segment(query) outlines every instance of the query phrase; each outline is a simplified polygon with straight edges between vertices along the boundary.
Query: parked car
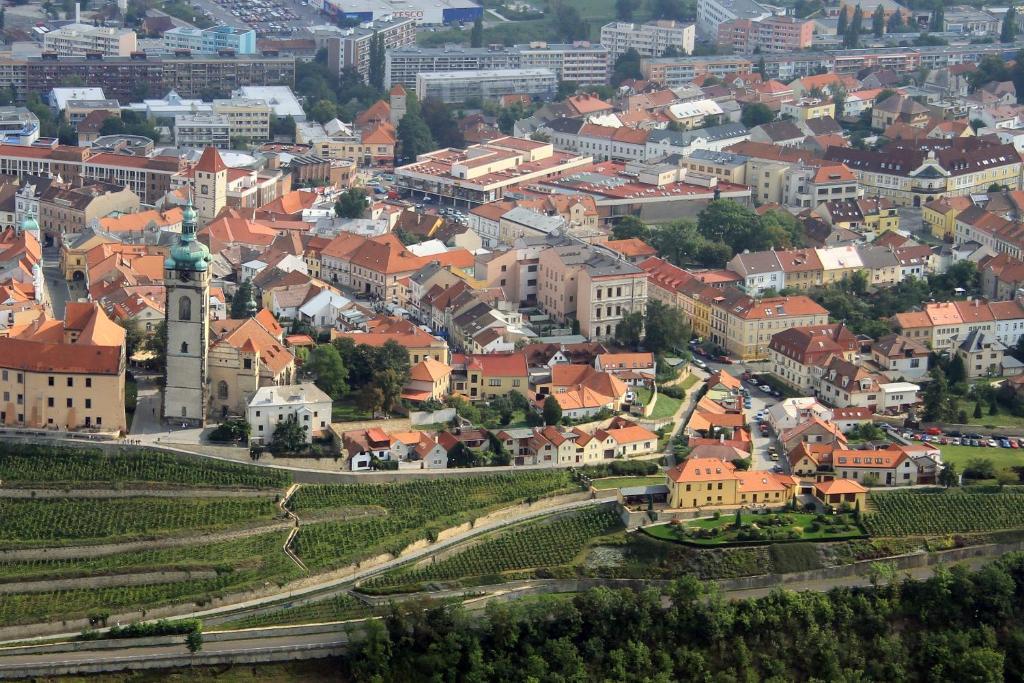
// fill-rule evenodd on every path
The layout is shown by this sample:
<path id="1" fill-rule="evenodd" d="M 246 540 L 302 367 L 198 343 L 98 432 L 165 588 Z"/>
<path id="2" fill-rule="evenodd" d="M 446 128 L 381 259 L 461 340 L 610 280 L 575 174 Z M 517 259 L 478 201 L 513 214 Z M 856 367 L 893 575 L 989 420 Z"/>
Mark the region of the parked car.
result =
<path id="1" fill-rule="evenodd" d="M 759 423 L 763 422 L 765 414 L 764 411 L 758 411 L 755 416 L 755 420 Z"/>
<path id="2" fill-rule="evenodd" d="M 939 436 L 942 434 L 942 430 L 937 427 L 931 427 L 926 430 L 927 434 L 935 436 Z"/>
<path id="3" fill-rule="evenodd" d="M 1000 447 L 1003 448 L 1010 448 L 1010 443 L 1008 439 L 1004 439 L 999 442 Z"/>
<path id="4" fill-rule="evenodd" d="M 760 428 L 760 432 L 762 436 L 768 436 L 770 432 L 769 424 L 765 423 L 761 423 L 759 427 Z"/>
<path id="5" fill-rule="evenodd" d="M 770 385 L 765 384 L 759 385 L 759 389 L 763 392 L 768 393 L 770 393 L 771 389 Z"/>
<path id="6" fill-rule="evenodd" d="M 1020 444 L 1018 439 L 1010 439 L 1010 444 L 1011 448 L 1016 449 L 1020 448 Z"/>
<path id="7" fill-rule="evenodd" d="M 693 359 L 692 364 L 698 368 L 703 370 L 707 370 L 707 364 L 703 361 L 699 359 Z"/>
<path id="8" fill-rule="evenodd" d="M 998 447 L 998 443 L 995 439 L 991 438 L 989 438 L 986 443 L 985 445 L 989 447 Z"/>
<path id="9" fill-rule="evenodd" d="M 729 356 L 725 355 L 721 355 L 717 357 L 717 361 L 723 364 L 732 364 L 733 362 Z"/>

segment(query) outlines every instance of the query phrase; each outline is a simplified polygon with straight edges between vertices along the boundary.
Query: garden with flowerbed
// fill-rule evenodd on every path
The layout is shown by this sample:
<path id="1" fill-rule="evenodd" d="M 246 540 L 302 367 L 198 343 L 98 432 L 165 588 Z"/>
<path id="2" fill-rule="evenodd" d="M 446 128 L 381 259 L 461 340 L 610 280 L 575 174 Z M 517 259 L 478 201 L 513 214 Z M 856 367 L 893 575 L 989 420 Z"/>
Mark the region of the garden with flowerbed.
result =
<path id="1" fill-rule="evenodd" d="M 716 513 L 713 517 L 688 521 L 674 520 L 670 523 L 645 527 L 643 531 L 654 538 L 683 543 L 705 546 L 723 546 L 780 542 L 846 540 L 865 537 L 865 533 L 853 513 L 832 515 L 790 512 L 779 513 L 724 515 Z"/>

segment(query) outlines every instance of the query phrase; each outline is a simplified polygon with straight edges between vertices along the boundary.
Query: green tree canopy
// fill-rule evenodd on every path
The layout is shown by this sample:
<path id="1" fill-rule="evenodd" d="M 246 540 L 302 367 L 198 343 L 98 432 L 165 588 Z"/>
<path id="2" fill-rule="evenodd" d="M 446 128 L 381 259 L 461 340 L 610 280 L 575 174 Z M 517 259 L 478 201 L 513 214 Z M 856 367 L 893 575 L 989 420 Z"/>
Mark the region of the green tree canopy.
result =
<path id="1" fill-rule="evenodd" d="M 556 425 L 562 420 L 562 409 L 557 399 L 554 395 L 550 395 L 545 399 L 542 410 L 542 413 L 545 424 L 550 425 Z"/>
<path id="2" fill-rule="evenodd" d="M 625 315 L 615 328 L 615 339 L 617 343 L 628 348 L 635 349 L 639 346 L 643 332 L 644 316 L 640 311 L 635 311 Z"/>
<path id="3" fill-rule="evenodd" d="M 340 399 L 348 390 L 347 380 L 348 372 L 337 349 L 332 344 L 322 344 L 313 349 L 303 367 L 304 371 L 314 378 L 315 385 L 335 400 Z"/>
<path id="4" fill-rule="evenodd" d="M 748 128 L 752 128 L 773 121 L 775 117 L 774 113 L 765 103 L 756 102 L 746 104 L 742 106 L 741 117 L 741 122 Z"/>
<path id="5" fill-rule="evenodd" d="M 275 453 L 298 453 L 306 450 L 306 438 L 308 427 L 298 422 L 295 414 L 290 414 L 283 420 L 277 423 L 273 435 L 273 439 L 270 445 L 270 450 Z"/>

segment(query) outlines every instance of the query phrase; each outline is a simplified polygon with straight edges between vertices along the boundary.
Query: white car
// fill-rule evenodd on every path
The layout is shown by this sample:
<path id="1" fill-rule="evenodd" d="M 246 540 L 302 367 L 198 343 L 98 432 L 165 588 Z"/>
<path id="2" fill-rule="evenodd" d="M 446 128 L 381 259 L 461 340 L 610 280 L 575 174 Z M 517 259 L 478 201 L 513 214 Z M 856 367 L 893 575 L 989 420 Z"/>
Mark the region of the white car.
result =
<path id="1" fill-rule="evenodd" d="M 766 385 L 760 385 L 758 388 L 763 392 L 768 393 L 772 390 L 770 386 L 765 384 Z"/>
<path id="2" fill-rule="evenodd" d="M 707 364 L 703 361 L 699 359 L 694 359 L 692 362 L 693 365 L 703 370 L 707 370 Z"/>

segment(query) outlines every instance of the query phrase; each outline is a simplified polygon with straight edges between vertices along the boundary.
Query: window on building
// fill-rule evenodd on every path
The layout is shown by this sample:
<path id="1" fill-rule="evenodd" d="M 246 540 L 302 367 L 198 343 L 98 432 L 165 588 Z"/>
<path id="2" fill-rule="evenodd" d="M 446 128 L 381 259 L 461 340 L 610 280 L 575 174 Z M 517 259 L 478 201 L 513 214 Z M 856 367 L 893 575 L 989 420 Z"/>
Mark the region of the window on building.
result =
<path id="1" fill-rule="evenodd" d="M 222 380 L 218 382 L 217 391 L 218 399 L 225 400 L 228 398 L 228 385 L 226 381 Z"/>
<path id="2" fill-rule="evenodd" d="M 252 369 L 252 359 L 250 358 L 247 358 L 243 359 L 243 368 L 249 370 L 247 369 Z"/>
<path id="3" fill-rule="evenodd" d="M 181 347 L 181 353 L 186 354 L 184 353 L 188 353 L 188 343 L 186 342 L 182 342 Z"/>
<path id="4" fill-rule="evenodd" d="M 74 385 L 73 381 L 73 377 L 68 377 L 67 380 L 67 386 L 69 387 L 73 387 Z"/>
<path id="5" fill-rule="evenodd" d="M 55 406 L 55 402 L 53 397 L 48 397 L 47 402 L 48 407 L 52 407 L 51 408 Z"/>
<path id="6" fill-rule="evenodd" d="M 71 408 L 73 407 L 73 399 L 71 398 L 67 398 L 66 401 L 66 407 Z"/>
<path id="7" fill-rule="evenodd" d="M 178 306 L 179 320 L 186 321 L 191 321 L 191 299 L 187 296 L 183 296 L 179 298 Z"/>
<path id="8" fill-rule="evenodd" d="M 86 388 L 91 388 L 92 386 L 92 378 L 85 378 L 85 384 Z"/>
<path id="9" fill-rule="evenodd" d="M 89 409 L 92 407 L 92 403 L 91 399 L 85 399 L 85 408 Z"/>
<path id="10" fill-rule="evenodd" d="M 54 386 L 55 384 L 55 379 L 53 376 L 49 376 L 48 379 L 48 386 Z"/>

